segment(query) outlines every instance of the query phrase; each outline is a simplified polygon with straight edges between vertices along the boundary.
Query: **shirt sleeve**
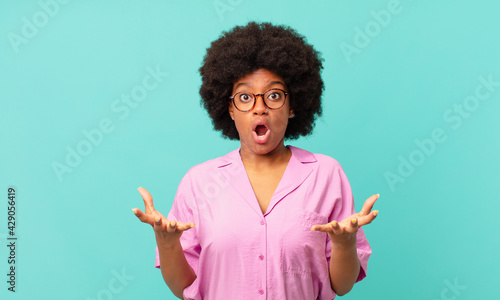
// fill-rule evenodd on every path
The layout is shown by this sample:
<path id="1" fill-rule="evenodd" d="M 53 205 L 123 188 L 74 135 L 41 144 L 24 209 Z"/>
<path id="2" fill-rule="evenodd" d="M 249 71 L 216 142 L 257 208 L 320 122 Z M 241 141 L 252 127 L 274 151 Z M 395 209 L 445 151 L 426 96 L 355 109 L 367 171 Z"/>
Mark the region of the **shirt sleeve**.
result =
<path id="1" fill-rule="evenodd" d="M 171 209 L 167 216 L 167 220 L 179 221 L 185 223 L 193 222 L 196 225 L 198 225 L 196 218 L 196 203 L 191 180 L 188 172 L 181 181 L 178 187 L 176 195 Z M 184 231 L 180 238 L 180 242 L 184 252 L 187 261 L 197 275 L 198 263 L 201 250 L 198 238 L 197 231 L 197 226 L 188 230 Z M 155 267 L 160 269 L 160 262 L 158 248 L 156 246 L 156 254 Z"/>
<path id="2" fill-rule="evenodd" d="M 335 220 L 339 222 L 350 215 L 356 213 L 354 205 L 354 202 L 350 184 L 342 167 L 337 163 L 332 184 L 336 191 L 333 195 L 337 195 L 336 202 L 333 210 L 329 218 L 329 222 Z M 360 271 L 356 283 L 366 277 L 366 273 L 368 260 L 372 252 L 362 227 L 358 229 L 357 236 L 357 252 L 360 264 Z M 327 258 L 328 266 L 330 265 L 331 253 L 332 247 L 330 238 L 327 238 L 326 253 L 325 252 Z"/>

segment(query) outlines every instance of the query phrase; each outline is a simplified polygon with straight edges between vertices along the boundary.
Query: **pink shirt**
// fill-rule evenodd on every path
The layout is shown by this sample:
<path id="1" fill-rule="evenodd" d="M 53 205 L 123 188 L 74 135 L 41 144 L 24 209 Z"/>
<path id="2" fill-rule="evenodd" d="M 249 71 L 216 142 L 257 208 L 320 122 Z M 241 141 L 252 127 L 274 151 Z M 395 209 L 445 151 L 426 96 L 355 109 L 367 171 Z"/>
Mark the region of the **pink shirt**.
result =
<path id="1" fill-rule="evenodd" d="M 331 241 L 326 233 L 309 230 L 313 224 L 324 224 L 334 220 L 341 220 L 355 212 L 351 187 L 341 166 L 334 158 L 320 154 L 315 154 L 293 146 L 287 146 L 293 153 L 282 178 L 264 215 L 261 210 L 250 183 L 239 153 L 239 148 L 221 157 L 204 162 L 191 168 L 180 182 L 168 219 L 195 223 L 196 227 L 184 232 L 180 240 L 187 260 L 197 276 L 194 282 L 183 290 L 184 299 L 334 299 L 335 294 L 330 285 L 329 266 L 331 251 Z M 357 282 L 366 276 L 367 262 L 372 251 L 361 227 L 357 234 L 358 255 L 361 267 Z M 155 267 L 159 268 L 158 248 L 157 247 Z"/>

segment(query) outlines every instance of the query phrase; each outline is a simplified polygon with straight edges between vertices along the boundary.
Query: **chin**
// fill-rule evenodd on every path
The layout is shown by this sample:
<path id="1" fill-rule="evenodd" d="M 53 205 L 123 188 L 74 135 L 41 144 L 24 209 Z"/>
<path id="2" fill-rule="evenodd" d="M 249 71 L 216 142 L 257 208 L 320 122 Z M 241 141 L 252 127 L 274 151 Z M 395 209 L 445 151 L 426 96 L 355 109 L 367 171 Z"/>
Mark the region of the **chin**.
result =
<path id="1" fill-rule="evenodd" d="M 269 153 L 276 149 L 279 145 L 279 141 L 277 142 L 275 142 L 269 141 L 263 144 L 255 143 L 256 142 L 252 140 L 252 145 L 251 150 L 257 154 L 264 155 Z"/>

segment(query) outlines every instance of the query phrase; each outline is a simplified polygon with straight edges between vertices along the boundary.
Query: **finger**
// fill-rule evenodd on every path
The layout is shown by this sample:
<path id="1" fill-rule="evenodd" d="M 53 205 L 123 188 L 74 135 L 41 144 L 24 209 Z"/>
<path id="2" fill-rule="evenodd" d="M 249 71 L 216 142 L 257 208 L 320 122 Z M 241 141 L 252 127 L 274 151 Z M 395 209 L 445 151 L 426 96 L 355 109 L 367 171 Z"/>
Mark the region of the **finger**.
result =
<path id="1" fill-rule="evenodd" d="M 354 233 L 357 232 L 358 228 L 358 219 L 356 218 L 352 218 L 349 223 L 349 224 L 346 229 L 346 231 L 350 233 Z"/>
<path id="2" fill-rule="evenodd" d="M 153 225 L 154 219 L 152 216 L 144 213 L 139 209 L 137 208 L 132 209 L 132 210 L 136 216 L 141 222 L 151 224 L 149 225 Z"/>
<path id="3" fill-rule="evenodd" d="M 332 227 L 330 223 L 325 224 L 313 225 L 310 229 L 314 231 L 327 232 L 333 232 L 333 231 Z"/>
<path id="4" fill-rule="evenodd" d="M 151 195 L 145 188 L 139 187 L 138 190 L 142 197 L 144 201 L 145 205 L 145 210 L 147 214 L 154 212 L 155 210 L 153 203 L 153 199 Z"/>
<path id="5" fill-rule="evenodd" d="M 180 231 L 185 231 L 190 229 L 196 226 L 195 225 L 195 224 L 191 222 L 189 223 L 185 223 L 177 222 L 177 229 Z"/>
<path id="6" fill-rule="evenodd" d="M 155 231 L 160 231 L 164 230 L 165 226 L 164 224 L 164 220 L 167 220 L 157 215 L 155 215 L 154 218 L 153 227 Z"/>
<path id="7" fill-rule="evenodd" d="M 333 221 L 330 223 L 319 225 L 313 225 L 311 228 L 311 230 L 315 231 L 319 231 L 329 233 L 333 233 L 338 234 L 342 232 L 342 230 L 340 227 L 339 223 L 337 221 Z"/>
<path id="8" fill-rule="evenodd" d="M 165 220 L 167 219 L 161 212 L 157 211 L 155 211 L 154 214 L 159 217 Z"/>
<path id="9" fill-rule="evenodd" d="M 184 231 L 192 228 L 195 227 L 195 224 L 191 222 L 189 223 L 184 223 L 179 221 L 175 221 L 171 220 L 172 221 L 168 221 L 168 227 L 167 231 L 169 232 Z"/>
<path id="10" fill-rule="evenodd" d="M 177 230 L 177 222 L 172 220 L 166 220 L 167 222 L 167 232 L 172 233 L 176 232 Z"/>
<path id="11" fill-rule="evenodd" d="M 359 226 L 364 226 L 371 223 L 376 217 L 378 214 L 378 210 L 375 210 L 367 215 L 359 218 L 358 223 Z"/>
<path id="12" fill-rule="evenodd" d="M 374 194 L 376 195 L 373 195 L 366 200 L 360 212 L 359 211 L 359 216 L 364 216 L 369 214 L 372 209 L 374 204 L 379 197 L 381 195 L 377 194 Z"/>
<path id="13" fill-rule="evenodd" d="M 330 223 L 333 230 L 333 233 L 337 235 L 340 234 L 342 234 L 343 231 L 339 223 L 335 220 Z"/>

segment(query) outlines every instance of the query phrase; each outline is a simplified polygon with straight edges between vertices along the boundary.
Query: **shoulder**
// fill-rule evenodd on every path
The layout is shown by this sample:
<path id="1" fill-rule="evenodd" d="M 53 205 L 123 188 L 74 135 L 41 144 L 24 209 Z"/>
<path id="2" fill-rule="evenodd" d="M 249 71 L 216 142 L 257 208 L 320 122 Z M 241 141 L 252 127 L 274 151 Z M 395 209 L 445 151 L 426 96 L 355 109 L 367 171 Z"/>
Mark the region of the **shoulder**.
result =
<path id="1" fill-rule="evenodd" d="M 239 158 L 239 148 L 238 148 L 226 154 L 206 161 L 193 166 L 186 173 L 185 177 L 191 177 L 208 176 L 215 171 L 220 167 L 231 163 L 235 160 Z"/>
<path id="2" fill-rule="evenodd" d="M 292 146 L 289 146 L 297 160 L 307 167 L 312 168 L 312 172 L 314 180 L 327 183 L 337 182 L 341 183 L 347 180 L 346 174 L 342 166 L 337 159 L 325 154 L 319 153 L 313 153 L 304 149 Z"/>
<path id="3" fill-rule="evenodd" d="M 292 151 L 293 155 L 300 161 L 304 164 L 310 164 L 322 169 L 342 169 L 341 164 L 334 158 L 330 156 L 324 154 L 318 153 L 313 153 L 307 150 L 293 146 L 289 145 L 288 146 Z"/>

